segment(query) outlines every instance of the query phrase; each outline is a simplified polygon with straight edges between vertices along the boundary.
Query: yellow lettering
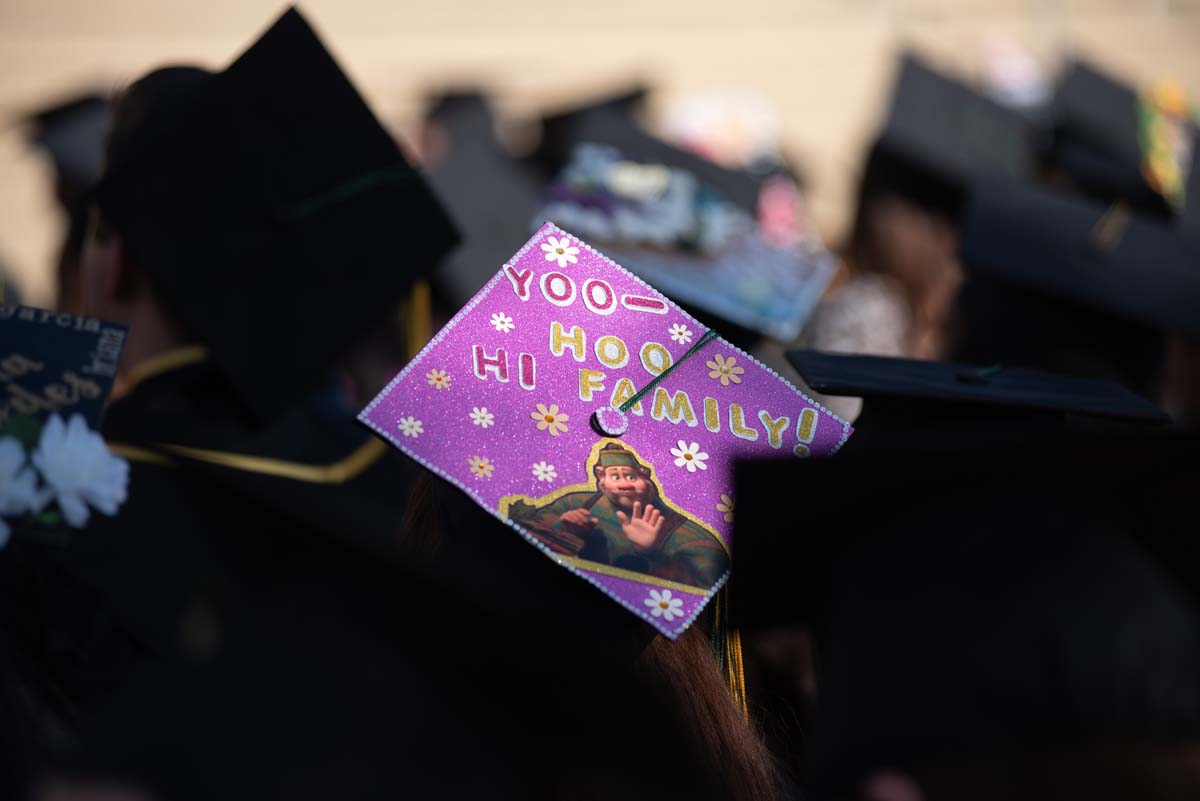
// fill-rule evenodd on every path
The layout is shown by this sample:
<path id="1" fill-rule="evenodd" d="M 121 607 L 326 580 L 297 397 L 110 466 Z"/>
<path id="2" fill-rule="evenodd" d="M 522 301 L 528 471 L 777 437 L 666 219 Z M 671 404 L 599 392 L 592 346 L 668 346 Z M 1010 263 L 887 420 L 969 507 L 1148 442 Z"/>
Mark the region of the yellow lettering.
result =
<path id="1" fill-rule="evenodd" d="M 671 365 L 672 361 L 669 351 L 661 344 L 654 342 L 648 342 L 640 349 L 640 357 L 643 367 L 652 375 L 656 376 L 662 373 Z"/>
<path id="2" fill-rule="evenodd" d="M 627 345 L 617 336 L 605 335 L 596 340 L 594 347 L 596 357 L 605 365 L 611 368 L 621 368 L 627 364 L 629 355 Z"/>
<path id="3" fill-rule="evenodd" d="M 590 402 L 593 397 L 593 393 L 604 389 L 603 381 L 605 377 L 604 373 L 600 371 L 586 368 L 579 369 L 579 396 L 581 401 Z"/>
<path id="4" fill-rule="evenodd" d="M 804 409 L 800 415 L 797 422 L 796 436 L 800 443 L 808 444 L 812 442 L 815 436 L 819 416 L 816 410 L 810 407 Z"/>
<path id="5" fill-rule="evenodd" d="M 667 391 L 661 387 L 655 389 L 651 417 L 656 420 L 668 419 L 672 423 L 677 424 L 682 420 L 690 427 L 695 427 L 698 423 L 689 397 L 685 391 L 676 391 L 673 397 L 669 397 Z"/>
<path id="6" fill-rule="evenodd" d="M 704 406 L 705 426 L 709 431 L 714 433 L 719 432 L 720 428 L 719 410 L 717 400 L 711 397 L 705 397 L 704 402 Z"/>
<path id="7" fill-rule="evenodd" d="M 731 433 L 740 438 L 750 441 L 755 441 L 759 438 L 759 433 L 757 429 L 750 428 L 745 425 L 744 413 L 742 408 L 739 404 L 731 403 L 729 409 L 729 428 Z"/>
<path id="8" fill-rule="evenodd" d="M 559 322 L 555 321 L 551 323 L 550 342 L 550 349 L 553 355 L 560 356 L 564 353 L 564 345 L 570 346 L 576 362 L 584 362 L 586 350 L 586 334 L 580 326 L 572 326 L 570 335 L 564 335 L 563 328 Z"/>
<path id="9" fill-rule="evenodd" d="M 0 376 L 0 379 L 8 380 L 12 377 L 21 376 L 33 371 L 41 371 L 44 367 L 44 363 L 31 360 L 19 354 L 11 354 L 0 361 L 0 370 L 2 370 L 4 375 Z"/>
<path id="10" fill-rule="evenodd" d="M 775 419 L 765 410 L 760 410 L 759 415 L 759 419 L 762 423 L 768 434 L 769 443 L 772 447 L 777 449 L 781 447 L 782 443 L 782 433 L 789 425 L 790 419 L 786 416 Z"/>

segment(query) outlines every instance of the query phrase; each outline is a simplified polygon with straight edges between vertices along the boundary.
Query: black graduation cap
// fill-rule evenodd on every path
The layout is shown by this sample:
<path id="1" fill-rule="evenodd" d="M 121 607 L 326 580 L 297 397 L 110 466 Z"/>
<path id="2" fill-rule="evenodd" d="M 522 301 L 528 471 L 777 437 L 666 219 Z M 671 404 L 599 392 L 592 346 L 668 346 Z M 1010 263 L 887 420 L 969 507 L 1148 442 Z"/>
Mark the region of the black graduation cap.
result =
<path id="1" fill-rule="evenodd" d="M 732 203 L 752 213 L 756 210 L 761 188 L 775 173 L 762 174 L 726 168 L 646 133 L 639 124 L 634 113 L 644 97 L 644 90 L 635 90 L 618 97 L 559 113 L 543 119 L 543 139 L 535 157 L 554 174 L 569 161 L 577 145 L 587 143 L 605 145 L 615 148 L 624 156 L 639 163 L 657 164 L 690 172 L 703 185 L 715 190 Z"/>
<path id="2" fill-rule="evenodd" d="M 749 307 L 769 305 L 759 299 L 753 304 L 732 293 L 728 298 L 706 290 L 710 280 L 688 285 L 687 293 L 677 282 L 690 266 L 705 266 L 705 256 L 688 251 L 625 250 L 622 243 L 597 242 L 618 262 L 660 288 L 705 325 L 720 328 L 725 338 L 749 351 L 766 333 L 779 339 L 795 339 L 795 333 L 777 333 L 800 325 L 793 318 L 780 323 L 778 317 L 794 318 L 796 309 L 815 304 L 833 272 L 832 262 L 823 251 L 803 253 L 804 265 L 789 264 L 786 270 L 770 267 L 768 256 L 760 251 L 739 253 L 736 262 L 747 267 L 739 289 L 749 292 L 761 284 L 776 290 L 763 293 L 789 307 L 784 311 L 773 309 L 768 313 Z M 667 168 L 689 174 L 707 196 L 714 196 L 752 221 L 757 218 L 764 189 L 772 182 L 784 178 L 800 183 L 788 168 L 759 171 L 729 169 L 653 136 L 640 126 L 635 113 L 644 93 L 639 90 L 605 101 L 559 113 L 543 119 L 543 141 L 533 157 L 551 177 L 569 163 L 581 145 L 597 145 L 612 149 L 621 159 L 648 166 Z M 784 289 L 779 276 L 755 280 L 779 271 L 791 277 L 804 276 L 803 286 Z M 553 220 L 569 230 L 572 226 L 567 220 Z"/>
<path id="3" fill-rule="evenodd" d="M 876 439 L 872 447 L 826 460 L 743 463 L 734 480 L 739 537 L 731 583 L 731 623 L 745 628 L 799 624 L 813 627 L 819 641 L 818 713 L 812 736 L 813 775 L 826 790 L 843 789 L 882 768 L 908 770 L 931 758 L 957 763 L 969 753 L 1008 749 L 1019 754 L 1072 743 L 1194 740 L 1200 733 L 1200 546 L 1192 531 L 1194 498 L 1200 487 L 1200 440 L 1193 434 L 1143 433 L 1127 436 L 1062 433 L 947 439 Z"/>
<path id="4" fill-rule="evenodd" d="M 109 97 L 97 92 L 87 92 L 26 115 L 30 142 L 46 152 L 54 164 L 59 200 L 70 211 L 83 200 L 86 192 L 100 177 L 103 164 L 105 143 L 111 127 L 112 107 Z"/>
<path id="5" fill-rule="evenodd" d="M 966 183 L 979 176 L 1002 176 L 1018 179 L 1032 178 L 1036 165 L 1033 124 L 1019 112 L 1003 106 L 965 84 L 934 69 L 910 52 L 902 57 L 884 125 L 868 155 L 860 189 L 860 199 L 882 192 L 895 192 L 923 206 L 955 219 L 962 202 Z"/>
<path id="6" fill-rule="evenodd" d="M 969 279 L 959 299 L 964 321 L 963 343 L 957 358 L 1014 362 L 1117 379 L 1140 391 L 1153 392 L 1162 351 L 1163 332 L 1176 332 L 1194 339 L 1200 336 L 1200 317 L 1194 313 L 1200 300 L 1200 238 L 1191 238 L 1162 223 L 1138 217 L 1121 204 L 1107 207 L 1081 198 L 1008 182 L 981 182 L 974 185 L 960 231 L 960 254 Z"/>
<path id="7" fill-rule="evenodd" d="M 248 406 L 261 418 L 322 382 L 324 369 L 390 311 L 417 275 L 429 270 L 457 242 L 455 228 L 417 170 L 405 158 L 303 18 L 294 8 L 284 13 L 258 41 L 223 72 L 197 79 L 186 97 L 176 97 L 168 118 L 112 165 L 99 186 L 98 201 L 136 263 L 145 269 L 173 315 L 206 345 Z"/>
<path id="8" fill-rule="evenodd" d="M 439 267 L 434 279 L 455 311 L 480 290 L 510 256 L 516 245 L 528 236 L 530 223 L 540 203 L 540 187 L 536 171 L 507 152 L 495 133 L 496 120 L 486 96 L 479 92 L 464 91 L 442 94 L 432 99 L 425 121 L 427 134 L 436 132 L 436 158 L 427 163 L 430 182 L 464 233 L 464 244 Z"/>
<path id="9" fill-rule="evenodd" d="M 633 126 L 641 113 L 649 90 L 643 85 L 633 85 L 609 95 L 593 99 L 586 103 L 556 110 L 541 117 L 541 139 L 529 157 L 531 161 L 545 171 L 547 177 L 552 177 L 570 160 L 573 150 L 579 142 L 579 131 L 588 118 L 606 118 L 623 119 Z"/>
<path id="10" fill-rule="evenodd" d="M 1065 70 L 1056 91 L 1050 114 L 1050 135 L 1046 157 L 1048 166 L 1065 174 L 1077 190 L 1101 202 L 1109 203 L 1123 201 L 1140 212 L 1163 218 L 1171 218 L 1181 211 L 1185 228 L 1200 232 L 1200 216 L 1194 203 L 1186 203 L 1182 210 L 1174 209 L 1166 197 L 1148 181 L 1144 167 L 1145 157 L 1141 131 L 1142 102 L 1137 92 L 1093 66 L 1081 61 L 1074 61 Z M 1183 177 L 1185 197 L 1195 197 L 1200 190 L 1200 171 L 1192 169 Z M 1186 134 L 1192 141 L 1192 153 L 1200 146 L 1200 135 L 1194 125 L 1189 125 Z"/>
<path id="11" fill-rule="evenodd" d="M 822 394 L 864 397 L 863 413 L 854 423 L 861 447 L 871 447 L 866 432 L 926 430 L 944 433 L 967 430 L 1034 429 L 1061 428 L 1085 418 L 1131 424 L 1167 424 L 1171 419 L 1155 405 L 1118 384 L 1001 365 L 973 366 L 940 362 L 800 350 L 787 353 L 787 357 L 809 387 Z"/>

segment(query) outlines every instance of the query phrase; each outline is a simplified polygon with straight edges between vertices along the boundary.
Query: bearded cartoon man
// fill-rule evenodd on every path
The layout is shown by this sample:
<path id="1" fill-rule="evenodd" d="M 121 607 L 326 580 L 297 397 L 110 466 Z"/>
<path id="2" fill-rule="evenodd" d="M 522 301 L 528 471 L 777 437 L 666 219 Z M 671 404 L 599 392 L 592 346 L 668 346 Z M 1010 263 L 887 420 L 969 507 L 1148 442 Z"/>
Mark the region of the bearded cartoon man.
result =
<path id="1" fill-rule="evenodd" d="M 590 561 L 702 588 L 712 587 L 729 568 L 728 552 L 713 533 L 668 507 L 663 501 L 650 467 L 641 463 L 634 454 L 618 443 L 608 443 L 601 451 L 593 471 L 595 490 L 572 491 L 542 506 L 521 501 L 509 505 L 508 515 L 555 551 Z"/>

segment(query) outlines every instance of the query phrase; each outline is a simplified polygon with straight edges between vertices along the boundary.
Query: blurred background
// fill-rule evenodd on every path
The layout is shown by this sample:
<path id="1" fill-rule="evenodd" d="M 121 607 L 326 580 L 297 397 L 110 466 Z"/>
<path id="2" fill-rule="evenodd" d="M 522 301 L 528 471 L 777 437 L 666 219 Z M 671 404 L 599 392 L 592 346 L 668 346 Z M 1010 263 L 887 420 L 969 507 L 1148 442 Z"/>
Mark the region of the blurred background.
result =
<path id="1" fill-rule="evenodd" d="M 851 222 L 857 181 L 865 151 L 879 127 L 901 51 L 911 49 L 930 63 L 1001 98 L 1032 104 L 1051 89 L 1062 63 L 1079 56 L 1136 88 L 1174 79 L 1192 99 L 1200 96 L 1200 0 L 741 0 L 737 3 L 685 0 L 578 2 L 449 0 L 421 4 L 375 0 L 309 0 L 302 6 L 376 111 L 412 150 L 419 149 L 418 125 L 429 93 L 467 86 L 480 87 L 490 95 L 502 140 L 518 151 L 536 145 L 539 114 L 579 105 L 637 84 L 650 88 L 647 123 L 653 132 L 686 143 L 693 128 L 709 131 L 708 154 L 732 164 L 757 140 L 772 141 L 800 174 L 818 233 L 832 245 L 842 240 Z M 52 162 L 31 144 L 23 119 L 30 113 L 85 91 L 110 91 L 160 63 L 191 62 L 220 69 L 282 8 L 277 0 L 212 0 L 204 4 L 134 0 L 86 3 L 75 0 L 6 0 L 0 9 L 0 257 L 24 302 L 46 306 L 54 303 L 54 267 L 65 223 L 55 206 Z M 732 107 L 721 125 L 711 122 Z"/>

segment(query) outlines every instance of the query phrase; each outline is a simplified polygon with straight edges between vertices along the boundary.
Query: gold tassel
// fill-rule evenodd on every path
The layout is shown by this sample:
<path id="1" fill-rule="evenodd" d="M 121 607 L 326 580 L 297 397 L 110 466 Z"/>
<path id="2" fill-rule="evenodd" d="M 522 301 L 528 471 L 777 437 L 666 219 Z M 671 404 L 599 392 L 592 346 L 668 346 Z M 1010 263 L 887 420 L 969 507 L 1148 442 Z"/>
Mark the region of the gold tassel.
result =
<path id="1" fill-rule="evenodd" d="M 412 286 L 408 300 L 407 330 L 406 330 L 408 354 L 410 360 L 416 356 L 433 336 L 432 326 L 431 287 L 425 279 L 418 279 Z"/>
<path id="2" fill-rule="evenodd" d="M 741 709 L 744 718 L 749 721 L 748 707 L 744 673 L 743 653 L 741 644 L 740 631 L 728 628 L 728 617 L 729 591 L 726 586 L 720 592 L 714 607 L 714 645 L 719 664 L 729 686 L 735 702 Z"/>

